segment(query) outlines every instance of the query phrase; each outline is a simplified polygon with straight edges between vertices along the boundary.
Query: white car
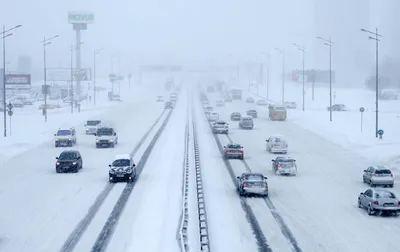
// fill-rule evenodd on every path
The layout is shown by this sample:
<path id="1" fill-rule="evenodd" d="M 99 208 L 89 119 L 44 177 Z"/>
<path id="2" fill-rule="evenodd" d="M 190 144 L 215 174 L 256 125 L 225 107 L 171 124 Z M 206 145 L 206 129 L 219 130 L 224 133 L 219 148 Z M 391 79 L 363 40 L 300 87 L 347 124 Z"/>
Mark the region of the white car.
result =
<path id="1" fill-rule="evenodd" d="M 86 129 L 85 131 L 86 135 L 94 135 L 97 131 L 97 129 L 101 123 L 101 120 L 88 120 L 85 124 Z"/>
<path id="2" fill-rule="evenodd" d="M 164 97 L 162 96 L 157 96 L 156 101 L 159 102 L 164 102 Z"/>
<path id="3" fill-rule="evenodd" d="M 109 147 L 114 148 L 117 143 L 118 145 L 118 137 L 116 132 L 113 127 L 109 127 L 103 126 L 98 128 L 95 134 L 96 138 L 96 148 L 106 147 L 107 148 Z"/>
<path id="4" fill-rule="evenodd" d="M 227 122 L 220 120 L 219 121 L 213 122 L 212 125 L 213 133 L 216 134 L 228 134 L 229 130 L 229 124 Z"/>
<path id="5" fill-rule="evenodd" d="M 266 150 L 270 152 L 271 153 L 280 153 L 287 154 L 288 150 L 288 146 L 287 142 L 282 135 L 276 135 L 269 137 L 266 141 Z"/>
<path id="6" fill-rule="evenodd" d="M 224 107 L 225 106 L 225 102 L 222 100 L 217 100 L 216 103 L 216 107 Z"/>
<path id="7" fill-rule="evenodd" d="M 54 136 L 55 138 L 55 147 L 59 147 L 63 146 L 68 147 L 72 147 L 77 141 L 76 136 L 76 132 L 74 128 L 64 129 L 60 128 Z"/>
<path id="8" fill-rule="evenodd" d="M 269 103 L 265 100 L 258 100 L 256 104 L 256 105 L 261 106 L 267 106 L 268 104 Z"/>
<path id="9" fill-rule="evenodd" d="M 284 102 L 283 106 L 288 109 L 295 109 L 297 108 L 297 104 L 294 102 Z"/>
<path id="10" fill-rule="evenodd" d="M 215 112 L 211 112 L 208 116 L 208 121 L 213 122 L 218 121 L 219 119 L 219 114 Z"/>

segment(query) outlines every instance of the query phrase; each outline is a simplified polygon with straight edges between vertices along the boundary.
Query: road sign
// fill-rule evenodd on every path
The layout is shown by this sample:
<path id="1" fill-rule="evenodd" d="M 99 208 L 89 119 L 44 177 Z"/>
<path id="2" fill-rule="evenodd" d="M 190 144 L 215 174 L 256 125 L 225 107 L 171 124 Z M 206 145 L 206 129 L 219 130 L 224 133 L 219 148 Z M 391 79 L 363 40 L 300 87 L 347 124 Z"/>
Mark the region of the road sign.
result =
<path id="1" fill-rule="evenodd" d="M 13 108 L 13 104 L 11 104 L 11 101 L 7 106 L 7 108 L 11 111 Z"/>
<path id="2" fill-rule="evenodd" d="M 377 131 L 378 135 L 382 136 L 384 133 L 385 132 L 381 129 L 380 129 Z"/>
<path id="3" fill-rule="evenodd" d="M 8 115 L 11 116 L 13 116 L 13 111 L 8 111 Z"/>
<path id="4" fill-rule="evenodd" d="M 365 111 L 365 108 L 364 107 L 360 107 L 359 111 L 361 112 L 361 113 Z"/>
<path id="5" fill-rule="evenodd" d="M 84 12 L 81 11 L 77 12 L 69 12 L 68 15 L 68 22 L 71 24 L 93 24 L 94 22 L 94 14 L 90 12 Z"/>

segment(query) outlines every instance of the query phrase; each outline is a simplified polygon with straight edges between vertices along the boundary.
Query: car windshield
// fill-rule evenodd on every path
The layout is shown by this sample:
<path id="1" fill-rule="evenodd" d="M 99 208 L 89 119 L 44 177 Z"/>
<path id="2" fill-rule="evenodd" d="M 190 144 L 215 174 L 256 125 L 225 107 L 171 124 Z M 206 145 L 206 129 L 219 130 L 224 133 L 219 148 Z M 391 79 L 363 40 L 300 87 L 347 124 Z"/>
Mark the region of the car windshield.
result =
<path id="1" fill-rule="evenodd" d="M 256 113 L 256 111 L 254 110 L 249 110 L 248 113 Z"/>
<path id="2" fill-rule="evenodd" d="M 381 191 L 376 193 L 375 192 L 375 197 L 378 198 L 390 198 L 394 199 L 396 198 L 394 194 L 388 191 Z"/>
<path id="3" fill-rule="evenodd" d="M 59 159 L 60 160 L 73 160 L 77 159 L 77 153 L 73 152 L 64 152 L 60 154 Z"/>
<path id="4" fill-rule="evenodd" d="M 227 123 L 223 122 L 218 122 L 215 124 L 221 125 L 225 125 Z"/>
<path id="5" fill-rule="evenodd" d="M 263 176 L 258 174 L 248 174 L 244 176 L 244 179 L 247 180 L 252 180 L 261 181 L 263 180 Z"/>
<path id="6" fill-rule="evenodd" d="M 87 121 L 86 125 L 89 126 L 98 126 L 96 125 L 100 124 L 101 121 L 99 120 L 89 120 L 91 121 Z"/>
<path id="7" fill-rule="evenodd" d="M 71 130 L 60 130 L 57 132 L 57 136 L 67 136 L 71 135 Z"/>
<path id="8" fill-rule="evenodd" d="M 376 169 L 375 174 L 383 174 L 383 175 L 387 174 L 391 174 L 391 171 L 387 169 L 383 169 L 381 170 L 377 170 Z"/>
<path id="9" fill-rule="evenodd" d="M 252 118 L 243 118 L 242 121 L 247 121 L 248 122 L 252 121 Z"/>
<path id="10" fill-rule="evenodd" d="M 241 146 L 238 144 L 232 144 L 227 146 L 229 147 L 227 148 L 232 149 L 241 149 Z"/>
<path id="11" fill-rule="evenodd" d="M 279 138 L 275 138 L 274 141 L 275 143 L 279 143 L 283 141 Z"/>
<path id="12" fill-rule="evenodd" d="M 115 160 L 112 164 L 112 166 L 117 167 L 130 166 L 130 160 L 128 159 L 117 159 L 119 160 Z"/>
<path id="13" fill-rule="evenodd" d="M 97 131 L 97 136 L 112 136 L 113 134 L 113 130 L 111 129 L 102 129 Z"/>
<path id="14" fill-rule="evenodd" d="M 293 167 L 295 164 L 294 160 L 280 160 L 279 162 L 282 166 L 287 167 Z"/>

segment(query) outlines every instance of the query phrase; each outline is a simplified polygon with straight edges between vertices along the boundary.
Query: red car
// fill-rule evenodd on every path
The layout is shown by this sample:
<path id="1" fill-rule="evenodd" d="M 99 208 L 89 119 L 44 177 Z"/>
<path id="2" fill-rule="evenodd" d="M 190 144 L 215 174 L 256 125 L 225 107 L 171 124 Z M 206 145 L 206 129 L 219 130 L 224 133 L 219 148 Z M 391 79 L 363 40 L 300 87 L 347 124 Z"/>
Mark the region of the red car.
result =
<path id="1" fill-rule="evenodd" d="M 231 144 L 227 144 L 227 146 L 224 146 L 225 151 L 224 155 L 225 159 L 235 158 L 243 160 L 244 158 L 244 153 L 243 148 L 240 144 L 230 143 Z"/>

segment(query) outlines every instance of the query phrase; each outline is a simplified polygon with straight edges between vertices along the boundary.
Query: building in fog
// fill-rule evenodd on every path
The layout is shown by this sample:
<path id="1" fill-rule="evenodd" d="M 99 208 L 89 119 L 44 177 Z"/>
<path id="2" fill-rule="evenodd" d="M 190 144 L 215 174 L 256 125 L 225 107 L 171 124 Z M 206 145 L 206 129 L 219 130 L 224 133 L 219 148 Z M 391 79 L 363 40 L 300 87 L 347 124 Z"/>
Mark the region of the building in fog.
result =
<path id="1" fill-rule="evenodd" d="M 27 56 L 20 56 L 18 59 L 17 72 L 21 74 L 31 74 L 31 57 Z"/>
<path id="2" fill-rule="evenodd" d="M 362 84 L 374 63 L 373 46 L 372 42 L 367 40 L 368 35 L 360 31 L 361 28 L 370 29 L 370 7 L 369 0 L 314 0 L 314 17 L 315 35 L 327 38 L 330 36 L 334 43 L 332 49 L 332 67 L 336 72 L 337 85 L 353 86 Z M 328 49 L 320 40 L 316 40 L 314 45 L 315 55 L 314 64 L 315 68 L 324 69 L 329 69 L 329 58 Z"/>

